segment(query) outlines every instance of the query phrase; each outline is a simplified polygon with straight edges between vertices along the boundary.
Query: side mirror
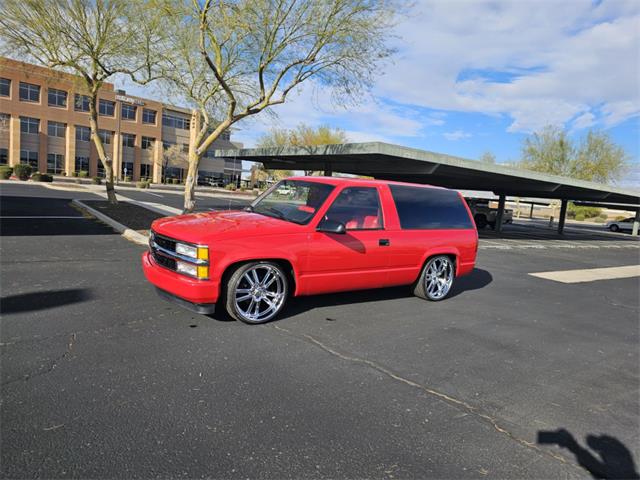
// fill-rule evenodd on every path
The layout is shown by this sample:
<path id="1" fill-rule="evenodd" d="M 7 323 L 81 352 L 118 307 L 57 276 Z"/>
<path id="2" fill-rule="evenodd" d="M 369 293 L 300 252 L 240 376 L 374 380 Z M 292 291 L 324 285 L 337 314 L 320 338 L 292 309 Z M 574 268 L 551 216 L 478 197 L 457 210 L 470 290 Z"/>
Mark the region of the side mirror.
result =
<path id="1" fill-rule="evenodd" d="M 340 234 L 346 234 L 346 228 L 344 224 L 333 220 L 324 220 L 317 226 L 317 231 L 320 232 Z"/>

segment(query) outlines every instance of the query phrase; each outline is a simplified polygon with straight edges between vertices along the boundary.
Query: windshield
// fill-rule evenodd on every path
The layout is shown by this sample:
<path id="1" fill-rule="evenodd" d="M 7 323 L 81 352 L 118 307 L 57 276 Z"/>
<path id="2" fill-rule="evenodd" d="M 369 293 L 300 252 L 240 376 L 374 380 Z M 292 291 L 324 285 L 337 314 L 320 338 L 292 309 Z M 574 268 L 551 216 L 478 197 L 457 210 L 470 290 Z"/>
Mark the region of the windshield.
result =
<path id="1" fill-rule="evenodd" d="M 254 212 L 299 224 L 307 224 L 324 202 L 335 186 L 322 183 L 293 180 L 283 180 L 270 189 L 253 203 L 249 209 Z"/>

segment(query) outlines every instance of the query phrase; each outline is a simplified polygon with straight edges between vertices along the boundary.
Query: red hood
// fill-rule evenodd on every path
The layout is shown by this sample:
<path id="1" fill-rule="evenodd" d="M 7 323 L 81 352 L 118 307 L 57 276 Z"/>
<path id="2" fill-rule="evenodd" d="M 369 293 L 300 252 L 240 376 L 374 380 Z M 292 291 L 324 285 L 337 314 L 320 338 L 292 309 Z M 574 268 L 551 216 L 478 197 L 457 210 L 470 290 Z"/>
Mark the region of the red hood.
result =
<path id="1" fill-rule="evenodd" d="M 245 211 L 223 211 L 219 212 L 205 212 L 162 218 L 153 222 L 152 227 L 153 231 L 171 238 L 197 244 L 208 244 L 215 240 L 246 237 L 256 235 L 283 234 L 298 233 L 304 230 L 304 226 L 283 220 Z"/>

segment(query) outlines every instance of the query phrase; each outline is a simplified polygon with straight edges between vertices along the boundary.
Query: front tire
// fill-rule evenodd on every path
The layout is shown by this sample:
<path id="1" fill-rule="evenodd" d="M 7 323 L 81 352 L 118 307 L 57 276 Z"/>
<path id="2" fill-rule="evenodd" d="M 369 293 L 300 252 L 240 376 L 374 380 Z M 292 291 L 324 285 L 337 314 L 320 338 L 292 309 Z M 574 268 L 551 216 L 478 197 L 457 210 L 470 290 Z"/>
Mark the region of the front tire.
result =
<path id="1" fill-rule="evenodd" d="M 257 261 L 241 265 L 234 270 L 226 284 L 225 305 L 228 314 L 235 319 L 250 324 L 258 324 L 265 323 L 271 320 L 283 309 L 288 293 L 288 283 L 287 276 L 280 266 L 276 263 L 264 261 Z"/>
<path id="2" fill-rule="evenodd" d="M 414 294 L 421 298 L 432 301 L 440 301 L 447 297 L 451 290 L 455 279 L 455 265 L 451 257 L 444 255 L 438 255 L 428 260 L 423 269 L 419 279 L 414 289 Z"/>
<path id="3" fill-rule="evenodd" d="M 619 230 L 619 226 L 615 224 L 611 224 L 609 228 L 611 232 L 618 232 Z"/>

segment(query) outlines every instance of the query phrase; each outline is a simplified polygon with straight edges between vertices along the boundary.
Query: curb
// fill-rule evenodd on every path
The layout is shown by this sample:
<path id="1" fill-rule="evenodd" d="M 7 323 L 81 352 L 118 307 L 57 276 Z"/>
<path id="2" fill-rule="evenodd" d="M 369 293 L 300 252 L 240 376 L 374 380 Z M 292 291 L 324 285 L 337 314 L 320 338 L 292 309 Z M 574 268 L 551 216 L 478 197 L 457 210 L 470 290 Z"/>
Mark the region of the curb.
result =
<path id="1" fill-rule="evenodd" d="M 141 245 L 148 246 L 148 237 L 137 232 L 114 220 L 102 213 L 90 207 L 79 200 L 73 198 L 72 204 L 83 210 L 110 226 L 128 240 Z"/>

